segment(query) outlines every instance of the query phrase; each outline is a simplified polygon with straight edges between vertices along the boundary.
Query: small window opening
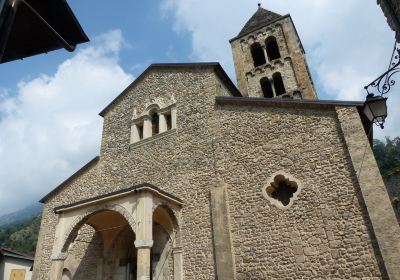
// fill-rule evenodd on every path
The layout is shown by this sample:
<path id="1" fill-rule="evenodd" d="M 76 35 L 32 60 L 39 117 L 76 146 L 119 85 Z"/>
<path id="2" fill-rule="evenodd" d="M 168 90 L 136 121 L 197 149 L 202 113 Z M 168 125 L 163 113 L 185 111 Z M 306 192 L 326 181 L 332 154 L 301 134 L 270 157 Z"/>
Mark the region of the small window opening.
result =
<path id="1" fill-rule="evenodd" d="M 264 197 L 270 201 L 272 205 L 274 205 L 280 209 L 287 209 L 292 206 L 295 200 L 297 200 L 301 190 L 301 186 L 294 177 L 280 173 L 275 173 L 264 187 L 262 190 Z"/>
<path id="2" fill-rule="evenodd" d="M 159 133 L 159 117 L 157 112 L 154 112 L 151 117 L 152 131 L 152 135 L 155 135 Z"/>
<path id="3" fill-rule="evenodd" d="M 266 41 L 266 49 L 268 57 L 268 58 L 270 61 L 281 58 L 281 57 L 278 44 L 275 37 L 269 37 Z"/>
<path id="4" fill-rule="evenodd" d="M 137 124 L 137 128 L 139 140 L 142 140 L 143 138 L 143 134 L 144 130 L 143 123 L 141 124 Z"/>
<path id="5" fill-rule="evenodd" d="M 260 44 L 258 43 L 256 43 L 251 46 L 251 51 L 254 64 L 255 67 L 257 67 L 266 63 L 264 52 Z"/>
<path id="6" fill-rule="evenodd" d="M 170 113 L 168 114 L 165 115 L 165 116 L 167 128 L 167 130 L 171 130 L 172 128 L 172 117 Z"/>
<path id="7" fill-rule="evenodd" d="M 297 186 L 293 186 L 289 184 L 284 180 L 279 182 L 277 187 L 271 192 L 271 197 L 278 200 L 285 206 L 289 205 L 290 201 L 290 200 L 297 191 Z"/>
<path id="8" fill-rule="evenodd" d="M 262 78 L 260 82 L 262 91 L 265 98 L 273 98 L 273 91 L 272 86 L 268 78 Z"/>
<path id="9" fill-rule="evenodd" d="M 282 77 L 280 73 L 275 73 L 273 76 L 273 80 L 276 96 L 279 96 L 285 94 L 286 92 L 283 81 Z"/>

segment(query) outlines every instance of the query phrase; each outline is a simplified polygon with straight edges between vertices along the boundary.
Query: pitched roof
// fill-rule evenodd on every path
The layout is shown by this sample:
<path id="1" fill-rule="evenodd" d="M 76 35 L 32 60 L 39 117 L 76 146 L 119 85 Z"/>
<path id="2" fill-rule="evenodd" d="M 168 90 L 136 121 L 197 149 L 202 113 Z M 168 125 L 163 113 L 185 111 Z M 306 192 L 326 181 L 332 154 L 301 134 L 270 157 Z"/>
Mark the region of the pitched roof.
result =
<path id="1" fill-rule="evenodd" d="M 9 257 L 18 259 L 22 259 L 26 260 L 31 261 L 33 262 L 34 258 L 25 254 L 17 252 L 7 248 L 0 248 L 0 256 L 3 255 L 5 257 Z"/>
<path id="2" fill-rule="evenodd" d="M 59 206 L 54 208 L 54 213 L 58 214 L 58 213 L 72 209 L 78 207 L 99 201 L 103 201 L 110 198 L 114 198 L 117 196 L 121 196 L 139 192 L 144 191 L 149 191 L 165 198 L 180 206 L 183 206 L 183 201 L 177 197 L 171 194 L 160 189 L 160 188 L 149 183 L 144 183 L 136 185 L 130 187 L 113 192 L 98 196 L 82 200 L 71 204 Z"/>
<path id="3" fill-rule="evenodd" d="M 255 13 L 249 20 L 245 25 L 238 35 L 237 37 L 239 37 L 264 26 L 273 21 L 278 19 L 282 17 L 283 16 L 265 9 L 260 6 L 259 7 Z"/>

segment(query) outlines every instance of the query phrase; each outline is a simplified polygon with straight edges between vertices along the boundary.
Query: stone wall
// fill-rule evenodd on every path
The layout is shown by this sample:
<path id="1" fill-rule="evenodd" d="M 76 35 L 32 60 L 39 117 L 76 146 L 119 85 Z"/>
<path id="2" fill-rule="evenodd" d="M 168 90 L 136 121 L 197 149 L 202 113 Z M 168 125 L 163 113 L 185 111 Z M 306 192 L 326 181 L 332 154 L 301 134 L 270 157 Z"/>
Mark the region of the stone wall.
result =
<path id="1" fill-rule="evenodd" d="M 385 177 L 384 180 L 390 199 L 400 225 L 400 172 L 399 172 L 392 175 Z"/>
<path id="2" fill-rule="evenodd" d="M 50 257 L 54 240 L 54 232 L 57 221 L 57 217 L 52 210 L 54 207 L 71 203 L 114 191 L 145 182 L 151 183 L 176 196 L 183 200 L 185 205 L 181 212 L 180 230 L 181 230 L 185 278 L 190 279 L 209 279 L 214 277 L 214 265 L 209 203 L 209 187 L 216 184 L 213 156 L 213 141 L 210 135 L 210 124 L 214 110 L 215 96 L 226 92 L 224 87 L 218 81 L 212 69 L 183 69 L 165 71 L 151 72 L 132 88 L 123 99 L 111 108 L 105 115 L 100 161 L 83 175 L 75 179 L 47 201 L 43 213 L 39 249 L 36 256 L 35 279 L 47 279 L 51 263 Z M 161 102 L 172 97 L 176 100 L 177 112 L 177 128 L 137 143 L 130 145 L 130 120 L 135 110 L 139 113 L 153 102 Z"/>
<path id="3" fill-rule="evenodd" d="M 338 123 L 334 110 L 326 110 L 275 108 L 265 108 L 245 106 L 227 106 L 219 107 L 218 115 L 219 125 L 217 170 L 219 174 L 228 185 L 228 191 L 233 245 L 235 253 L 237 279 L 384 279 L 378 264 L 379 259 L 372 229 L 349 156 Z M 289 209 L 283 210 L 271 204 L 262 194 L 262 189 L 274 173 L 291 174 L 303 188 L 297 198 Z"/>
<path id="4" fill-rule="evenodd" d="M 231 42 L 232 49 L 234 60 L 238 86 L 242 93 L 247 96 L 261 97 L 263 96 L 261 88 L 260 81 L 264 76 L 272 80 L 272 75 L 277 72 L 281 73 L 284 81 L 285 89 L 289 94 L 296 90 L 300 90 L 304 99 L 318 99 L 308 67 L 303 48 L 290 17 L 283 17 L 283 18 L 269 25 L 237 39 Z M 267 63 L 258 67 L 254 67 L 253 59 L 251 53 L 251 46 L 255 43 L 259 43 L 265 50 L 265 40 L 271 36 L 275 37 L 280 50 L 281 58 L 269 62 L 266 56 Z"/>
<path id="5" fill-rule="evenodd" d="M 70 257 L 73 257 L 75 261 L 79 264 L 76 268 L 76 271 L 73 279 L 80 280 L 92 279 L 96 279 L 98 271 L 98 265 L 99 261 L 103 259 L 103 249 L 101 236 L 91 227 L 87 225 L 84 225 L 79 232 L 79 233 L 74 242 L 69 250 Z"/>
<path id="6" fill-rule="evenodd" d="M 214 246 L 210 204 L 210 190 L 223 181 L 226 186 L 231 233 L 233 257 L 237 279 L 385 279 L 385 272 L 380 270 L 380 257 L 373 232 L 334 108 L 296 108 L 276 106 L 269 107 L 229 106 L 215 105 L 215 95 L 229 95 L 211 69 L 190 68 L 186 69 L 150 71 L 105 113 L 100 160 L 81 175 L 72 180 L 56 194 L 46 201 L 35 264 L 34 279 L 47 279 L 51 264 L 51 256 L 57 218 L 52 209 L 57 206 L 68 204 L 145 182 L 151 183 L 183 200 L 184 205 L 178 216 L 183 257 L 184 279 L 215 279 L 216 275 Z M 134 111 L 140 114 L 149 104 L 173 99 L 177 103 L 177 128 L 130 145 L 130 121 Z M 291 175 L 299 181 L 303 187 L 297 199 L 289 209 L 283 210 L 273 205 L 263 196 L 262 189 L 269 180 L 272 174 L 281 171 Z"/>

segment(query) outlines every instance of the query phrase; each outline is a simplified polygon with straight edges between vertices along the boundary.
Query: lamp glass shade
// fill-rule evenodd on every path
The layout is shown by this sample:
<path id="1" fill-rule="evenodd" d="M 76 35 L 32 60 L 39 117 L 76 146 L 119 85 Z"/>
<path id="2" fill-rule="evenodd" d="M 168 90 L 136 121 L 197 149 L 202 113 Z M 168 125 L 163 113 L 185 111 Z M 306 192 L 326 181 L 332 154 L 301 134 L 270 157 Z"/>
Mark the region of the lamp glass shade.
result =
<path id="1" fill-rule="evenodd" d="M 370 121 L 381 125 L 385 120 L 387 116 L 387 103 L 386 105 L 387 98 L 381 97 L 382 96 L 378 96 L 376 97 L 367 97 L 367 99 L 364 106 L 364 113 L 366 116 Z"/>

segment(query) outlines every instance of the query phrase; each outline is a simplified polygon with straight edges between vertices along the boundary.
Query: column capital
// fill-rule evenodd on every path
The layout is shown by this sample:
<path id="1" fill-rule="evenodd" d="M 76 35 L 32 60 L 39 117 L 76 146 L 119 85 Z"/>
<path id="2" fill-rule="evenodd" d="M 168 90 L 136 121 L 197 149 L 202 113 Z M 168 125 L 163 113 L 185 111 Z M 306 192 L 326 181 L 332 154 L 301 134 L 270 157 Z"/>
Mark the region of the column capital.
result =
<path id="1" fill-rule="evenodd" d="M 51 255 L 51 260 L 54 261 L 58 261 L 65 260 L 67 258 L 68 254 L 69 253 L 65 253 L 59 252 L 61 253 L 56 253 Z"/>
<path id="2" fill-rule="evenodd" d="M 141 248 L 151 248 L 153 245 L 154 241 L 152 240 L 136 240 L 134 243 L 136 248 L 140 249 Z"/>

